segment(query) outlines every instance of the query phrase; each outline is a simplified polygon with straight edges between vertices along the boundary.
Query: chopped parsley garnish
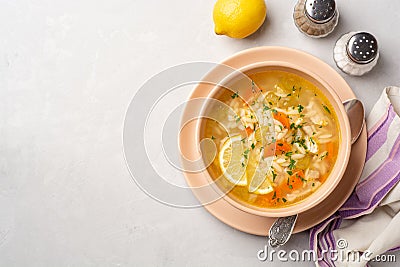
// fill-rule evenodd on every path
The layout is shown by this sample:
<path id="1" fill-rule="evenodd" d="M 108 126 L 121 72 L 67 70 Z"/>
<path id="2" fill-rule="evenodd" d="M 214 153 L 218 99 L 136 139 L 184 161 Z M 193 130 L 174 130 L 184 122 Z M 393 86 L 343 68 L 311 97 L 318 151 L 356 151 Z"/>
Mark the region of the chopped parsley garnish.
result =
<path id="1" fill-rule="evenodd" d="M 241 117 L 236 115 L 235 114 L 236 120 L 235 120 L 237 124 L 240 120 L 241 118 Z"/>
<path id="2" fill-rule="evenodd" d="M 250 151 L 251 150 L 247 149 L 243 152 L 243 156 L 246 158 L 244 159 L 248 159 L 248 154 Z"/>
<path id="3" fill-rule="evenodd" d="M 254 151 L 255 146 L 254 142 L 253 144 L 252 142 L 251 147 Z"/>
<path id="4" fill-rule="evenodd" d="M 290 158 L 290 163 L 288 167 L 289 167 L 289 169 L 293 170 L 295 166 L 296 162 L 295 160 L 291 159 Z"/>
<path id="5" fill-rule="evenodd" d="M 290 152 L 286 152 L 285 155 L 286 157 L 290 157 L 293 153 L 291 150 Z"/>
<path id="6" fill-rule="evenodd" d="M 273 106 L 273 104 L 270 100 L 269 103 L 268 101 L 269 105 Z"/>
<path id="7" fill-rule="evenodd" d="M 270 107 L 264 103 L 263 106 L 264 111 L 270 110 Z"/>
<path id="8" fill-rule="evenodd" d="M 288 188 L 293 189 L 293 186 L 291 185 L 288 186 L 290 187 Z"/>
<path id="9" fill-rule="evenodd" d="M 230 96 L 232 97 L 230 98 L 234 99 L 238 97 L 239 97 L 238 92 L 236 92 Z"/>
<path id="10" fill-rule="evenodd" d="M 323 154 L 320 158 L 322 161 L 328 154 L 328 152 L 327 152 Z"/>
<path id="11" fill-rule="evenodd" d="M 306 116 L 304 114 L 300 114 L 300 118 L 302 118 Z"/>
<path id="12" fill-rule="evenodd" d="M 277 176 L 277 175 L 273 170 L 272 172 L 273 180 L 272 178 L 273 182 L 274 182 Z"/>
<path id="13" fill-rule="evenodd" d="M 314 145 L 315 143 L 315 142 L 311 136 L 309 139 Z"/>
<path id="14" fill-rule="evenodd" d="M 322 104 L 322 105 L 326 112 L 327 111 L 330 115 L 331 113 L 330 109 L 326 106 L 326 105 Z"/>
<path id="15" fill-rule="evenodd" d="M 287 202 L 288 201 L 284 198 L 282 198 L 283 202 Z"/>
<path id="16" fill-rule="evenodd" d="M 211 138 L 213 140 L 217 139 L 212 135 Z"/>
<path id="17" fill-rule="evenodd" d="M 278 111 L 275 109 L 271 109 L 272 112 L 276 114 Z"/>
<path id="18" fill-rule="evenodd" d="M 295 123 L 291 123 L 290 125 L 290 129 L 300 129 L 304 126 L 302 124 L 296 125 Z M 305 124 L 304 122 L 303 124 Z"/>
<path id="19" fill-rule="evenodd" d="M 286 95 L 288 96 L 287 97 L 291 96 L 293 94 L 290 93 Z"/>
<path id="20" fill-rule="evenodd" d="M 251 81 L 252 83 L 252 92 L 255 93 L 255 84 L 253 80 Z"/>
<path id="21" fill-rule="evenodd" d="M 307 150 L 308 148 L 306 144 L 305 143 L 305 139 L 301 139 L 296 141 L 294 142 L 296 142 L 302 147 Z"/>
<path id="22" fill-rule="evenodd" d="M 242 167 L 246 167 L 245 166 L 244 162 L 241 163 Z"/>
<path id="23" fill-rule="evenodd" d="M 301 113 L 303 111 L 304 107 L 300 104 L 296 107 L 298 108 L 298 113 Z"/>
<path id="24" fill-rule="evenodd" d="M 294 173 L 291 171 L 287 171 L 288 174 L 291 175 Z M 288 184 L 289 182 L 289 177 L 288 179 Z"/>
<path id="25" fill-rule="evenodd" d="M 240 142 L 245 143 L 246 137 L 245 137 L 240 140 L 242 141 Z"/>
<path id="26" fill-rule="evenodd" d="M 282 132 L 283 128 L 282 125 L 278 125 L 278 126 Z"/>
<path id="27" fill-rule="evenodd" d="M 312 183 L 313 188 L 315 185 L 315 183 Z"/>
<path id="28" fill-rule="evenodd" d="M 283 143 L 279 143 L 276 145 L 280 146 L 283 146 Z"/>

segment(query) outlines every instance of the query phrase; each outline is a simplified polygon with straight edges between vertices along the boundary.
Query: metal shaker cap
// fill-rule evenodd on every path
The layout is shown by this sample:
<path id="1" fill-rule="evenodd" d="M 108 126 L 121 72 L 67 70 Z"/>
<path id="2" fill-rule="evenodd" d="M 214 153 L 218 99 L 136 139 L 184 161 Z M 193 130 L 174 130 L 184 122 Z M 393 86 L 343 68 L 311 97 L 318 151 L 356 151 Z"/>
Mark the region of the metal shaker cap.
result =
<path id="1" fill-rule="evenodd" d="M 375 59 L 378 53 L 378 46 L 376 38 L 371 34 L 367 32 L 359 32 L 351 36 L 347 44 L 347 53 L 350 59 L 355 62 L 361 64 L 365 64 L 369 63 Z"/>
<path id="2" fill-rule="evenodd" d="M 336 10 L 336 4 L 335 0 L 306 0 L 305 3 L 305 12 L 308 18 L 312 21 L 316 23 L 321 24 L 325 23 L 329 21 L 335 16 Z"/>

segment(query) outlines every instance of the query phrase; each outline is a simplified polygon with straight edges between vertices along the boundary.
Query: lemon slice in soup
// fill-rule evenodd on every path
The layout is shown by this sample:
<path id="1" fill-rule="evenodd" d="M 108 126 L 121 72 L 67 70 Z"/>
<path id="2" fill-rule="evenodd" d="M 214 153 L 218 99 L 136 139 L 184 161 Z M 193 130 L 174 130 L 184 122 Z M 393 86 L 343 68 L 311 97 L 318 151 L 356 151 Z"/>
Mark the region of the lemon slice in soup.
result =
<path id="1" fill-rule="evenodd" d="M 262 195 L 271 193 L 274 190 L 270 181 L 267 177 L 265 180 L 256 191 L 253 192 L 256 194 Z"/>
<path id="2" fill-rule="evenodd" d="M 273 188 L 271 183 L 267 176 L 267 172 L 268 172 L 272 163 L 274 152 L 275 145 L 270 142 L 271 134 L 270 130 L 268 126 L 263 126 L 256 129 L 255 133 L 255 137 L 257 144 L 255 148 L 250 155 L 249 162 L 247 169 L 247 176 L 250 182 L 248 191 L 251 193 L 262 194 L 267 194 L 273 191 Z"/>
<path id="3" fill-rule="evenodd" d="M 259 194 L 267 194 L 273 191 L 273 188 L 271 183 L 266 174 L 270 167 L 272 161 L 272 157 L 267 157 L 269 158 L 263 158 L 259 164 L 257 164 L 258 160 L 250 160 L 251 163 L 249 165 L 247 169 L 247 177 L 248 177 L 250 181 L 249 186 L 249 192 Z"/>
<path id="4" fill-rule="evenodd" d="M 240 135 L 237 135 L 229 138 L 225 141 L 219 154 L 219 164 L 223 173 L 224 177 L 230 182 L 236 185 L 241 186 L 246 186 L 247 184 L 246 168 L 247 162 L 247 156 L 248 152 L 245 148 Z"/>
<path id="5" fill-rule="evenodd" d="M 255 132 L 254 137 L 255 135 L 255 140 L 258 142 L 262 142 L 263 135 L 267 133 L 268 131 L 268 127 L 266 126 L 262 126 L 264 127 L 258 127 Z"/>

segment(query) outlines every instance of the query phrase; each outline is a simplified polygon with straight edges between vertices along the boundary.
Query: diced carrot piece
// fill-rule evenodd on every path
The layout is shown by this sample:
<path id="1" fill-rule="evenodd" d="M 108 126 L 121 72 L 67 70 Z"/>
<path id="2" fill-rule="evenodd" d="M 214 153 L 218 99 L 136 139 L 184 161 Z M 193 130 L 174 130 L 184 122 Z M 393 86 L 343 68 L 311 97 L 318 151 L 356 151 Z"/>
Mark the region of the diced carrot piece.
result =
<path id="1" fill-rule="evenodd" d="M 286 153 L 290 151 L 291 151 L 291 145 L 285 141 L 281 140 L 277 140 L 279 141 L 276 141 L 276 149 L 275 154 L 279 155 L 282 154 Z"/>
<path id="2" fill-rule="evenodd" d="M 326 144 L 327 152 L 328 152 L 327 157 L 328 160 L 332 160 L 334 156 L 335 152 L 335 144 L 333 142 L 329 142 Z"/>
<path id="3" fill-rule="evenodd" d="M 278 187 L 274 189 L 274 191 L 268 194 L 268 197 L 270 201 L 270 203 L 274 203 L 276 204 L 277 202 L 278 197 L 279 199 L 282 198 L 283 193 L 282 192 L 281 188 L 279 187 Z"/>
<path id="4" fill-rule="evenodd" d="M 246 130 L 245 128 L 247 136 L 249 136 L 253 131 L 250 127 L 246 127 Z"/>
<path id="5" fill-rule="evenodd" d="M 301 170 L 296 170 L 294 175 L 297 175 L 297 177 L 305 179 L 304 178 L 305 176 L 304 171 L 300 169 Z"/>
<path id="6" fill-rule="evenodd" d="M 279 187 L 275 189 L 276 195 L 277 198 L 281 198 L 282 196 L 282 191 Z"/>
<path id="7" fill-rule="evenodd" d="M 289 181 L 288 187 L 292 190 L 296 190 L 302 188 L 303 185 L 304 173 L 302 170 L 297 170 L 299 171 L 296 171 L 290 176 Z"/>
<path id="8" fill-rule="evenodd" d="M 273 114 L 274 118 L 275 119 L 282 123 L 283 126 L 288 129 L 290 128 L 290 123 L 289 119 L 287 115 L 281 112 L 277 112 Z"/>
<path id="9" fill-rule="evenodd" d="M 320 182 L 322 183 L 327 179 L 328 175 L 329 174 L 323 174 L 325 175 L 321 175 L 319 179 Z"/>

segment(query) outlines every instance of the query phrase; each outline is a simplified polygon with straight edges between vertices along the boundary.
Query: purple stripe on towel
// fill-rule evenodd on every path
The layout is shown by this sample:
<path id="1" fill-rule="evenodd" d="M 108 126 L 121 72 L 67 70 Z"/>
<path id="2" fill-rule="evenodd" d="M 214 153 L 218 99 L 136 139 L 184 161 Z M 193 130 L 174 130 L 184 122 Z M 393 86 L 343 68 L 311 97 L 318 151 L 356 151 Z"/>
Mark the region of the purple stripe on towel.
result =
<path id="1" fill-rule="evenodd" d="M 340 210 L 340 214 L 345 218 L 359 217 L 359 216 L 367 214 L 375 208 L 381 201 L 392 188 L 397 184 L 400 179 L 400 170 L 398 170 L 396 175 L 393 180 L 392 178 L 390 181 L 387 185 L 375 194 L 371 201 L 370 205 L 366 208 L 355 209 L 349 210 Z"/>
<path id="2" fill-rule="evenodd" d="M 322 261 L 317 262 L 319 263 L 319 267 L 331 267 L 333 266 L 329 266 L 326 262 Z"/>
<path id="3" fill-rule="evenodd" d="M 392 148 L 387 159 L 383 162 L 381 164 L 378 168 L 373 171 L 370 175 L 357 185 L 356 190 L 356 191 L 359 190 L 367 185 L 368 185 L 378 172 L 381 172 L 384 168 L 387 162 L 391 162 L 395 156 L 395 154 L 400 144 L 399 145 L 399 141 L 400 133 L 399 135 L 394 143 Z"/>
<path id="4" fill-rule="evenodd" d="M 389 182 L 390 178 L 392 178 L 398 173 L 399 169 L 398 163 L 400 159 L 400 151 L 399 147 L 400 143 L 400 135 L 399 135 L 388 157 L 371 175 L 366 178 L 366 182 L 362 183 L 357 186 L 355 191 L 345 203 L 340 210 L 347 210 L 356 209 L 367 208 L 371 202 L 371 196 L 374 196 L 376 192 L 380 190 L 380 188 Z"/>
<path id="5" fill-rule="evenodd" d="M 310 238 L 310 246 L 313 250 L 315 248 L 315 244 L 314 240 L 316 240 L 318 244 L 318 237 L 321 231 L 322 230 L 326 228 L 330 223 L 331 221 L 335 219 L 336 216 L 339 216 L 336 214 L 334 214 L 332 215 L 324 221 L 312 228 L 310 232 L 310 236 L 313 238 Z"/>
<path id="6" fill-rule="evenodd" d="M 392 252 L 400 250 L 400 246 L 398 246 L 393 248 L 389 250 L 388 251 L 388 252 Z"/>
<path id="7" fill-rule="evenodd" d="M 328 227 L 327 227 L 321 231 L 319 241 L 320 244 L 321 242 L 321 246 L 324 251 L 329 251 L 330 248 L 330 244 L 326 234 L 327 233 L 327 229 L 329 229 L 330 225 L 329 223 Z M 324 254 L 324 259 L 328 265 L 329 263 L 330 265 L 329 261 L 330 260 L 326 258 Z"/>
<path id="8" fill-rule="evenodd" d="M 333 267 L 327 263 L 328 262 L 323 261 L 318 263 L 320 264 L 318 265 L 325 267 Z"/>
<path id="9" fill-rule="evenodd" d="M 334 219 L 330 224 L 330 225 L 327 229 L 325 234 L 326 236 L 327 243 L 329 244 L 329 249 L 334 249 L 335 246 L 334 241 L 333 232 L 332 232 L 334 229 L 335 223 L 336 223 Z"/>
<path id="10" fill-rule="evenodd" d="M 336 246 L 335 239 L 333 232 L 333 231 L 337 229 L 341 220 L 340 217 L 336 216 L 330 223 L 330 226 L 324 231 L 324 235 L 327 240 L 329 240 L 329 245 L 330 243 L 329 249 L 332 250 L 336 250 Z M 330 255 L 326 255 L 326 259 L 330 266 L 335 266 L 333 259 L 331 259 Z"/>
<path id="11" fill-rule="evenodd" d="M 387 136 L 388 130 L 393 120 L 396 116 L 396 114 L 393 109 L 393 105 L 390 105 L 389 108 L 388 113 L 386 118 L 373 134 L 368 138 L 368 144 L 366 160 L 367 161 L 379 150 L 386 141 L 387 140 Z"/>
<path id="12" fill-rule="evenodd" d="M 342 219 L 339 215 L 335 220 L 333 228 L 331 233 L 331 237 L 333 241 L 334 246 L 333 249 L 337 250 L 336 242 L 333 232 L 335 230 L 339 228 L 341 224 L 342 220 Z"/>
<path id="13" fill-rule="evenodd" d="M 317 255 L 321 256 L 322 250 L 327 250 L 328 248 L 332 249 L 336 248 L 335 240 L 332 232 L 339 227 L 341 223 L 341 219 L 337 213 L 335 213 L 325 221 L 312 228 L 310 232 L 310 247 L 317 252 Z M 328 255 L 324 254 L 325 257 L 319 261 L 320 266 L 332 266 L 332 264 L 328 264 L 329 260 L 327 257 Z M 321 242 L 326 238 L 330 238 L 332 241 L 330 246 L 324 246 L 325 242 Z"/>
<path id="14" fill-rule="evenodd" d="M 326 235 L 326 239 L 329 244 L 329 248 L 330 250 L 334 250 L 335 248 L 333 233 L 335 223 L 331 223 L 329 228 L 327 228 L 327 230 L 325 234 Z M 328 263 L 329 261 L 331 265 L 334 266 L 334 262 L 331 257 L 327 257 L 328 259 Z"/>
<path id="15" fill-rule="evenodd" d="M 386 108 L 386 110 L 384 114 L 373 127 L 369 129 L 367 136 L 367 140 L 371 139 L 370 138 L 370 136 L 374 135 L 379 128 L 379 127 L 387 117 L 388 115 L 388 108 Z M 391 105 L 390 103 L 389 105 Z"/>

